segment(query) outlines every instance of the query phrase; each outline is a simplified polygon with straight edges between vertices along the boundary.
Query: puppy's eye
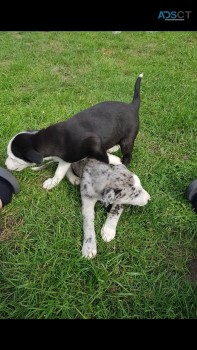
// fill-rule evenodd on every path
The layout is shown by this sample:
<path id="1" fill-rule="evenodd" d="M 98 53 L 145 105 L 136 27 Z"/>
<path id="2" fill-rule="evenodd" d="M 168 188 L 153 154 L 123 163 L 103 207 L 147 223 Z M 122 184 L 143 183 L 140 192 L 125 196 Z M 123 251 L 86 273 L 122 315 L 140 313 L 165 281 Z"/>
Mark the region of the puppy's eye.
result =
<path id="1" fill-rule="evenodd" d="M 138 191 L 137 189 L 134 193 L 134 197 L 136 197 L 140 195 L 141 192 L 140 188 Z"/>
<path id="2" fill-rule="evenodd" d="M 132 197 L 134 198 L 140 195 L 141 191 L 142 190 L 133 186 L 131 188 L 132 193 Z"/>

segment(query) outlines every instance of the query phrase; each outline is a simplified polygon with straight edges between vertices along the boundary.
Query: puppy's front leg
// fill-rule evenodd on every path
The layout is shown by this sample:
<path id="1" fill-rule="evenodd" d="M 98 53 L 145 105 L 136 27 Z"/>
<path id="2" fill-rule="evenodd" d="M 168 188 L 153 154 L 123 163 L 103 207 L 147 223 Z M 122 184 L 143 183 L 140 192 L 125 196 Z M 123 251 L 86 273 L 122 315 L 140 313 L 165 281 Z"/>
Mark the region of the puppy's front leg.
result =
<path id="1" fill-rule="evenodd" d="M 115 237 L 116 233 L 116 228 L 120 217 L 124 208 L 124 206 L 123 205 L 113 204 L 111 209 L 109 213 L 108 214 L 106 221 L 102 228 L 101 233 L 101 235 L 104 241 L 108 242 L 112 240 Z"/>
<path id="2" fill-rule="evenodd" d="M 49 190 L 56 186 L 64 177 L 66 174 L 69 168 L 71 163 L 67 163 L 61 159 L 58 162 L 58 166 L 56 170 L 55 174 L 53 178 L 50 178 L 44 181 L 43 186 L 43 188 Z"/>
<path id="3" fill-rule="evenodd" d="M 97 253 L 96 241 L 96 237 L 94 225 L 94 217 L 95 215 L 94 208 L 96 201 L 96 199 L 84 196 L 83 198 L 82 196 L 82 205 L 83 225 L 83 231 L 84 235 L 83 239 L 82 256 L 83 256 L 87 258 L 93 258 Z"/>

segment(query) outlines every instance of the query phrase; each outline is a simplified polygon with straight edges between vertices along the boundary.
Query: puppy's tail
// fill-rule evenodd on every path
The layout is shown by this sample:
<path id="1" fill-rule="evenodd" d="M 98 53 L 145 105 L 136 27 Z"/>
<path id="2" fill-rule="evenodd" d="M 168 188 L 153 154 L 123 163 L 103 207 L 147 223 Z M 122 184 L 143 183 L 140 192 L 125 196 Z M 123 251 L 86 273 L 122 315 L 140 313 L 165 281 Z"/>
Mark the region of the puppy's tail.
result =
<path id="1" fill-rule="evenodd" d="M 141 73 L 138 77 L 136 81 L 135 86 L 133 98 L 132 102 L 137 101 L 135 100 L 140 100 L 140 87 L 141 81 L 143 77 L 143 73 Z"/>

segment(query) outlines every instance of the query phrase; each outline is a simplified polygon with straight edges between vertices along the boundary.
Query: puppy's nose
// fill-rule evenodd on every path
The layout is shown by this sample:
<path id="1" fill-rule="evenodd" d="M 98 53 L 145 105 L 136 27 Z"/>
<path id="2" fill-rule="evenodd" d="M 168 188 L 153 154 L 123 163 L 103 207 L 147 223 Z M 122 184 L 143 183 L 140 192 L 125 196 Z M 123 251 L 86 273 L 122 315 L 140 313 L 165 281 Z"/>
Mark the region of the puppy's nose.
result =
<path id="1" fill-rule="evenodd" d="M 151 198 L 148 192 L 146 192 L 147 200 L 148 202 L 149 200 L 150 202 Z"/>

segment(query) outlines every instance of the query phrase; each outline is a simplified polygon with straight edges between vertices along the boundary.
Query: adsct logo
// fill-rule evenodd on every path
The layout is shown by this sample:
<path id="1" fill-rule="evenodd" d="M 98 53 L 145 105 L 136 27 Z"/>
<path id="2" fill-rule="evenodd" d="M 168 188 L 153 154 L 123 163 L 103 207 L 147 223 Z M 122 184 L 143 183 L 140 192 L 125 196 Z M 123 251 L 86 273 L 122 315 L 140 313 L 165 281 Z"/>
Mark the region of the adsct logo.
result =
<path id="1" fill-rule="evenodd" d="M 192 11 L 160 11 L 158 17 L 158 19 L 162 19 L 166 21 L 184 21 L 189 19 L 191 15 Z"/>

